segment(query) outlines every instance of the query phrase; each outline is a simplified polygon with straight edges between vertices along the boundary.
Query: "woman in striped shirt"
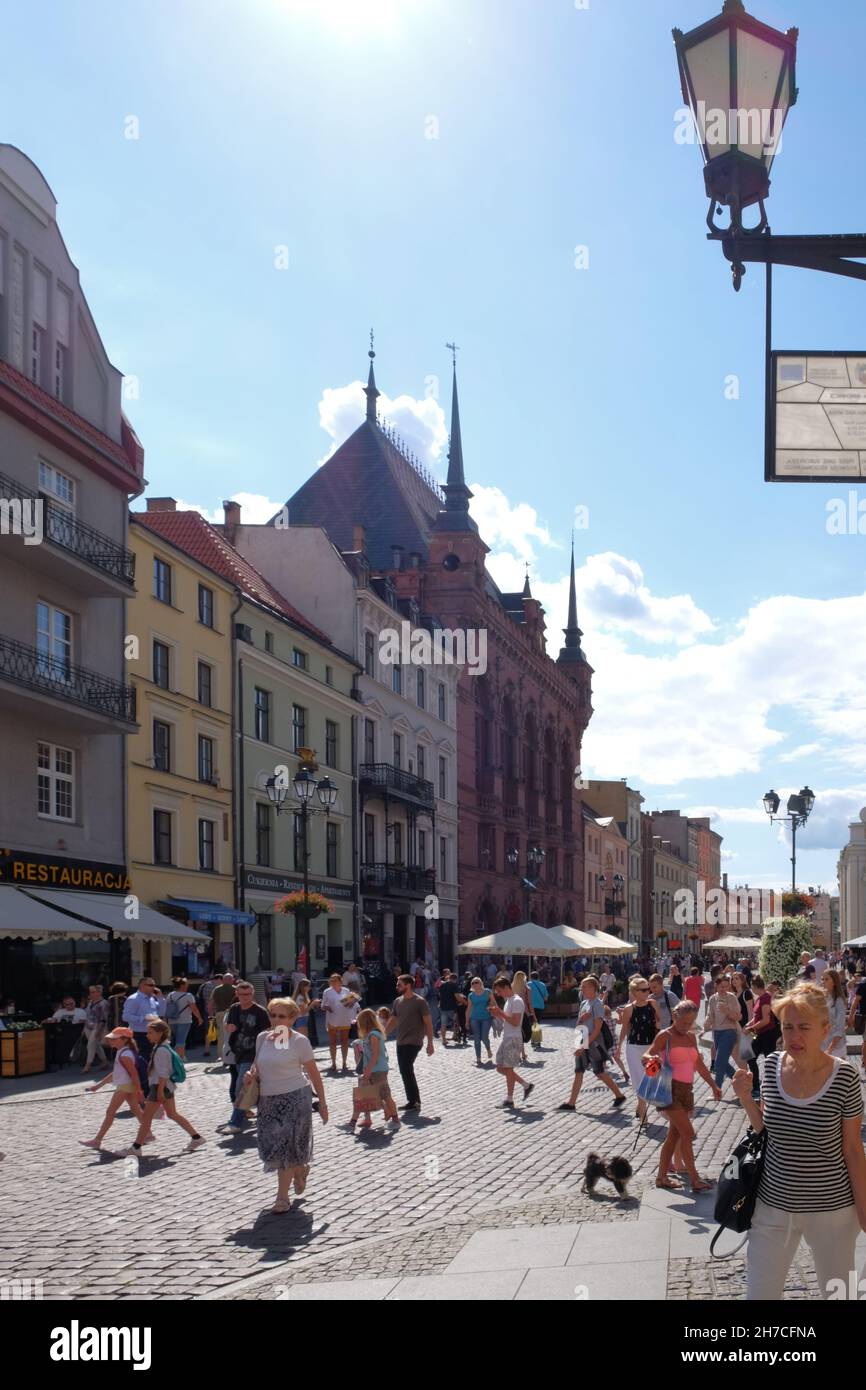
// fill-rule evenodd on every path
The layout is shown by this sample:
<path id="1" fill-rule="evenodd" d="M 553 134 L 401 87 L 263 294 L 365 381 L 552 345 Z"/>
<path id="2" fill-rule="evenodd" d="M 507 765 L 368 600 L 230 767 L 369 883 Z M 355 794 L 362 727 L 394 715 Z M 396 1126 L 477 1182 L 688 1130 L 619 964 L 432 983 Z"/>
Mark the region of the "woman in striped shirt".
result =
<path id="1" fill-rule="evenodd" d="M 773 1001 L 772 1009 L 781 1022 L 783 1051 L 766 1056 L 762 1104 L 753 1099 L 750 1071 L 740 1067 L 732 1084 L 756 1132 L 767 1130 L 765 1161 L 748 1242 L 748 1300 L 781 1300 L 789 1268 L 802 1236 L 812 1252 L 822 1298 L 841 1287 L 848 1289 L 850 1272 L 855 1269 L 855 1245 L 860 1229 L 866 1230 L 866 1155 L 861 1137 L 863 1101 L 856 1070 L 848 1063 L 823 1051 L 831 1028 L 826 991 L 811 983 L 801 982 Z"/>

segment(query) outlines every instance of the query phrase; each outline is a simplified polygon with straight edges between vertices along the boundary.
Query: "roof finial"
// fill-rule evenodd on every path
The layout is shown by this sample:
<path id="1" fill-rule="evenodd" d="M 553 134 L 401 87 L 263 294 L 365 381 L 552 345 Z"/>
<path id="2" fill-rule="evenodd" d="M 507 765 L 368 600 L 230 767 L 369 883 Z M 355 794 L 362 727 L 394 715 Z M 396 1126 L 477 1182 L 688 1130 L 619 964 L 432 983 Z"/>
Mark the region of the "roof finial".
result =
<path id="1" fill-rule="evenodd" d="M 454 343 L 446 343 L 446 348 L 452 353 L 452 366 L 454 371 L 456 372 L 456 354 L 460 347 Z"/>
<path id="2" fill-rule="evenodd" d="M 374 345 L 374 334 L 372 326 L 370 332 L 370 348 L 368 352 L 370 363 L 367 386 L 364 391 L 367 398 L 366 420 L 375 424 L 377 420 L 377 411 L 376 402 L 380 394 L 376 387 L 373 364 L 375 356 Z"/>
<path id="3" fill-rule="evenodd" d="M 522 596 L 530 598 L 532 597 L 530 588 L 529 569 L 529 563 L 525 561 L 525 581 Z"/>

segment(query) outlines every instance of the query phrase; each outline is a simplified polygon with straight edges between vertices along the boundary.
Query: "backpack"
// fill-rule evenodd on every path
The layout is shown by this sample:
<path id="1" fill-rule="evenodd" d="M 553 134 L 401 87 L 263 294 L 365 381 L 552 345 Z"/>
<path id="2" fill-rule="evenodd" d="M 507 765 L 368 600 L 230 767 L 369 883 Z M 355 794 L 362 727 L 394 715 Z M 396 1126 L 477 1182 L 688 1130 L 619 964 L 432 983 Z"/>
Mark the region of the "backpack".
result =
<path id="1" fill-rule="evenodd" d="M 181 1013 L 186 1011 L 186 1003 L 181 1007 L 178 996 L 178 991 L 168 998 L 165 1019 L 170 1022 L 175 1021 L 181 1016 Z"/>
<path id="2" fill-rule="evenodd" d="M 149 1087 L 148 1064 L 144 1057 L 137 1051 L 134 1054 L 134 1060 L 140 1084 L 146 1096 Z"/>
<path id="3" fill-rule="evenodd" d="M 171 1073 L 168 1079 L 175 1085 L 179 1084 L 185 1081 L 186 1077 L 186 1069 L 183 1061 L 177 1052 L 167 1043 L 159 1044 L 159 1045 L 167 1048 L 170 1054 L 172 1065 Z"/>

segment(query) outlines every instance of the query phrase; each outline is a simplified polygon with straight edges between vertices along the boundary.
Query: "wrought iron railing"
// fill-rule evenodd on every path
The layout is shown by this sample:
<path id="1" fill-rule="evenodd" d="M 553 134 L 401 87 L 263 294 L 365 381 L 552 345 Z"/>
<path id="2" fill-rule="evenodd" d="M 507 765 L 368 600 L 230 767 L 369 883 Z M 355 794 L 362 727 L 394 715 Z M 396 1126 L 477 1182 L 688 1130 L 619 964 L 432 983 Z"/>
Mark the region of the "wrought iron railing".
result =
<path id="1" fill-rule="evenodd" d="M 361 864 L 360 869 L 361 881 L 363 889 L 388 892 L 428 894 L 435 889 L 435 877 L 434 870 L 415 867 L 405 867 L 382 864 Z"/>
<path id="2" fill-rule="evenodd" d="M 133 587 L 135 576 L 135 558 L 132 552 L 86 523 L 64 508 L 52 502 L 43 495 L 0 473 L 0 499 L 42 501 L 42 530 L 44 539 L 67 551 L 107 574 Z"/>
<path id="3" fill-rule="evenodd" d="M 387 763 L 365 763 L 360 766 L 359 778 L 361 783 L 378 790 L 389 791 L 411 796 L 416 799 L 432 805 L 434 801 L 434 788 L 433 783 Z"/>
<path id="4" fill-rule="evenodd" d="M 102 674 L 47 654 L 19 641 L 0 635 L 0 680 L 8 680 L 28 689 L 50 695 L 134 725 L 136 717 L 136 700 L 134 688 Z"/>

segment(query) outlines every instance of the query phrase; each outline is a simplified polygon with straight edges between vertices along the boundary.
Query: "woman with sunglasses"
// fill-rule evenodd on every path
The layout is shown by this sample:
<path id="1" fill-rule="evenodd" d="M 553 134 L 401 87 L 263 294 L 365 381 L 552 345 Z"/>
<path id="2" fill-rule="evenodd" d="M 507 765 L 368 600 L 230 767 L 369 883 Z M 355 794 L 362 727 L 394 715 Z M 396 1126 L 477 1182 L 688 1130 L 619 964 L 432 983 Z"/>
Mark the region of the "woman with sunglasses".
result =
<path id="1" fill-rule="evenodd" d="M 298 1197 L 305 1189 L 313 1152 L 311 1083 L 316 1092 L 322 1123 L 327 1123 L 328 1111 L 323 1084 L 309 1039 L 294 1027 L 300 1011 L 294 1000 L 286 998 L 269 1000 L 268 1011 L 271 1027 L 257 1036 L 256 1058 L 246 1080 L 259 1082 L 257 1140 L 264 1171 L 278 1173 L 278 1191 L 272 1212 L 285 1213 L 291 1207 L 290 1191 L 293 1184 Z"/>
<path id="2" fill-rule="evenodd" d="M 623 1071 L 622 1048 L 625 1040 L 627 1070 L 636 1093 L 644 1075 L 643 1056 L 649 1046 L 654 1040 L 661 1026 L 660 1012 L 651 994 L 648 981 L 643 976 L 634 976 L 629 982 L 629 1003 L 621 1010 L 619 1035 L 614 1056 L 619 1067 Z M 645 1121 L 648 1107 L 647 1102 L 637 1098 L 637 1116 L 640 1121 Z"/>

